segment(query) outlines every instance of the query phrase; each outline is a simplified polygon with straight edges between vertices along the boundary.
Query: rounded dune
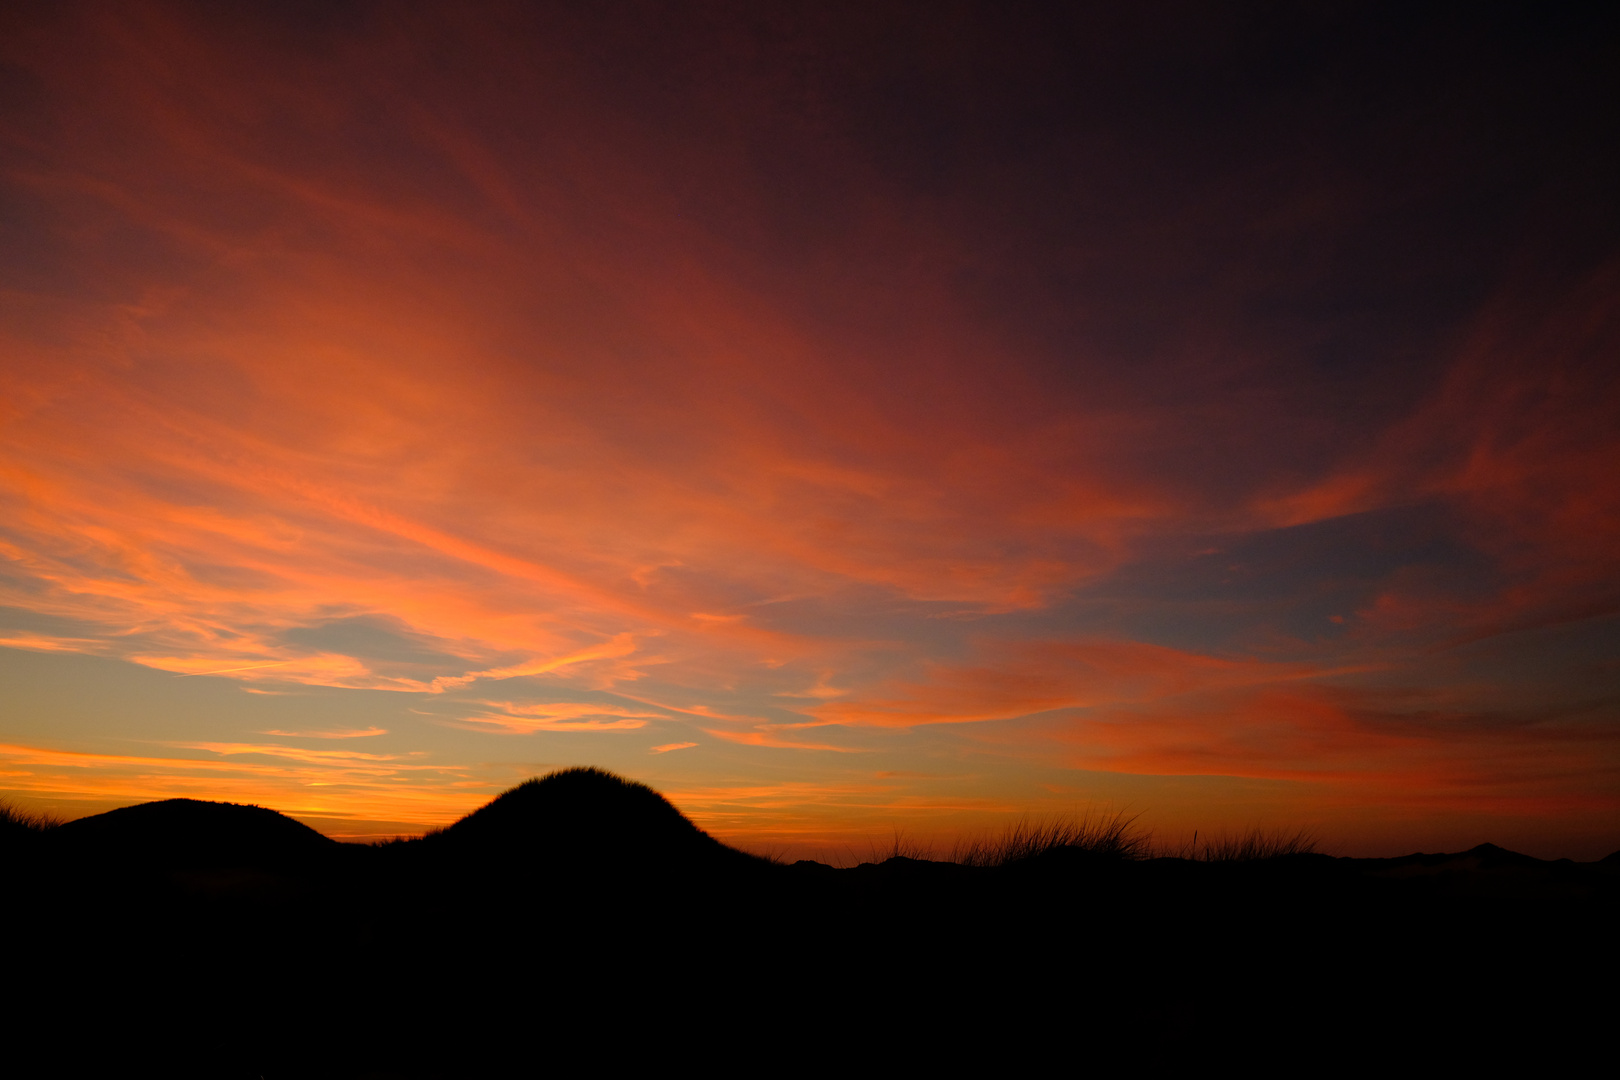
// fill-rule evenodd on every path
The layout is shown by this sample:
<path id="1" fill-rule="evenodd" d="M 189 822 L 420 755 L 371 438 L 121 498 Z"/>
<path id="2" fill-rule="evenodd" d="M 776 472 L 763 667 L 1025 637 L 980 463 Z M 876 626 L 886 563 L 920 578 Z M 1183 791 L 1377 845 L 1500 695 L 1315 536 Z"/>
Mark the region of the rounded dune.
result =
<path id="1" fill-rule="evenodd" d="M 709 869 L 752 864 L 756 859 L 719 842 L 697 827 L 663 796 L 647 786 L 596 768 L 577 766 L 525 781 L 428 840 L 440 850 L 527 865 L 556 863 L 626 869 Z"/>

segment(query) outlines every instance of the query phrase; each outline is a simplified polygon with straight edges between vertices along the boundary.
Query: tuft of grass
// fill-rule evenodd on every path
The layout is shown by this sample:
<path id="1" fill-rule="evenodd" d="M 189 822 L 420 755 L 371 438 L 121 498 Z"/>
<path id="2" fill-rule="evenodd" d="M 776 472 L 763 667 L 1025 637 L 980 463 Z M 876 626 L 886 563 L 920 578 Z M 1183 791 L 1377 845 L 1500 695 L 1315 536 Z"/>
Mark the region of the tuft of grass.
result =
<path id="1" fill-rule="evenodd" d="M 1280 830 L 1269 832 L 1258 828 L 1238 836 L 1223 836 L 1195 846 L 1190 857 L 1199 861 L 1214 862 L 1253 862 L 1316 853 L 1317 841 L 1314 835 L 1303 829 L 1291 833 Z"/>
<path id="2" fill-rule="evenodd" d="M 766 844 L 763 848 L 754 848 L 746 849 L 746 853 L 772 866 L 780 867 L 790 865 L 786 848 L 779 843 Z"/>
<path id="3" fill-rule="evenodd" d="M 1138 816 L 1117 812 L 1094 817 L 1089 814 L 1080 818 L 1037 820 L 1025 819 L 1007 828 L 1000 836 L 959 841 L 952 852 L 951 861 L 967 866 L 982 867 L 1002 867 L 1065 851 L 1130 860 L 1151 856 L 1151 837 L 1134 827 Z"/>
<path id="4" fill-rule="evenodd" d="M 28 837 L 42 834 L 62 824 L 61 819 L 47 813 L 31 811 L 19 807 L 7 800 L 0 799 L 0 834 L 8 838 Z"/>

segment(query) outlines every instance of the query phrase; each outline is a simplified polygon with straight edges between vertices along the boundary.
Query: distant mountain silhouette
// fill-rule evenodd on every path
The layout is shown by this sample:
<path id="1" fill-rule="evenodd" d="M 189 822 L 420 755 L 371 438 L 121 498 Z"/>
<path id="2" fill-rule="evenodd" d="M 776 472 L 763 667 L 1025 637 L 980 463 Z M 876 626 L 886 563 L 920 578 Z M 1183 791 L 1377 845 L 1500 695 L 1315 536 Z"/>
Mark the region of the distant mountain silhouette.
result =
<path id="1" fill-rule="evenodd" d="M 1544 865 L 1545 861 L 1486 842 L 1460 853 L 1434 856 L 1409 856 L 1408 858 L 1434 859 L 1455 861 L 1469 859 L 1474 860 L 1482 869 L 1493 869 L 1512 866 L 1527 867 Z"/>

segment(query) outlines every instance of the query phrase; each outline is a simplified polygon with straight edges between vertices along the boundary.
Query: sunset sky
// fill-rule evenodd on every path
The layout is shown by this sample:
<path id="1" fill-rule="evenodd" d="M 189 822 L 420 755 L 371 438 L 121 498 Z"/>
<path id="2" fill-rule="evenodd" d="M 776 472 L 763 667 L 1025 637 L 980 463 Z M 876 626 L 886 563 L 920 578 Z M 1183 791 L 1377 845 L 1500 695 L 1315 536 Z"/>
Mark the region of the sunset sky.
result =
<path id="1" fill-rule="evenodd" d="M 1615 11 L 1474 5 L 535 4 L 19 2 L 0 13 L 0 796 L 68 817 L 172 795 L 261 803 L 349 839 L 443 826 L 530 774 L 589 763 L 650 783 L 715 835 L 754 850 L 833 859 L 905 835 L 941 845 L 1030 816 L 1127 810 L 1163 842 L 1253 828 L 1310 828 L 1334 854 L 1396 854 L 1493 842 L 1545 857 L 1599 858 L 1620 846 L 1620 39 Z"/>

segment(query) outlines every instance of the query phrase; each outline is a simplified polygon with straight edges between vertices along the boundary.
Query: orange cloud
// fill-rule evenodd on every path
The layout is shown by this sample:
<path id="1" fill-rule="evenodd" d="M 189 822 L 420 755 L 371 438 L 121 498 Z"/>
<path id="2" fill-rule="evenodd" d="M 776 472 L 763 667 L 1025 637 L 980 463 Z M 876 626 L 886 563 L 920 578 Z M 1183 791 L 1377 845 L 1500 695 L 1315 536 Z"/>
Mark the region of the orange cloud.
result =
<path id="1" fill-rule="evenodd" d="M 1339 790 L 1339 800 L 1376 800 L 1382 804 L 1457 809 L 1562 811 L 1620 809 L 1607 778 L 1620 763 L 1620 742 L 1609 733 L 1576 725 L 1507 723 L 1493 714 L 1404 710 L 1377 695 L 1306 686 L 1221 695 L 1185 710 L 1161 707 L 1074 717 L 1051 734 L 1070 749 L 1070 759 L 1077 767 L 1159 775 L 1209 775 L 1305 781 Z"/>
<path id="2" fill-rule="evenodd" d="M 972 666 L 932 664 L 924 681 L 894 683 L 854 700 L 828 702 L 809 710 L 821 723 L 908 727 L 920 724 L 979 722 L 1009 719 L 1060 709 L 1113 707 L 1160 700 L 1185 694 L 1342 674 L 1305 665 L 1213 657 L 1139 642 L 1024 642 L 987 648 L 983 662 Z"/>
<path id="3" fill-rule="evenodd" d="M 490 711 L 474 716 L 461 717 L 460 723 L 520 734 L 544 731 L 560 732 L 573 731 L 628 731 L 645 727 L 649 719 L 665 719 L 664 714 L 632 710 L 618 706 L 584 703 L 516 704 L 509 702 L 482 702 Z"/>
<path id="4" fill-rule="evenodd" d="M 8 744 L 0 745 L 0 762 L 6 766 L 6 788 L 39 799 L 93 799 L 116 804 L 179 797 L 254 802 L 297 816 L 339 819 L 387 820 L 444 825 L 469 812 L 501 789 L 499 780 L 475 779 L 466 768 L 400 764 L 385 756 L 301 754 L 286 748 L 237 745 L 198 748 L 211 750 L 219 756 L 194 758 L 89 753 Z M 398 783 L 407 770 L 414 770 L 415 782 Z M 270 761 L 233 760 L 244 757 L 270 757 Z"/>
<path id="5" fill-rule="evenodd" d="M 854 749 L 823 742 L 812 742 L 781 733 L 777 730 L 761 726 L 751 730 L 743 731 L 716 729 L 703 729 L 705 733 L 728 742 L 748 746 L 787 749 L 827 751 L 842 753 L 860 752 Z"/>
<path id="6" fill-rule="evenodd" d="M 1607 741 L 1586 756 L 1560 732 L 1526 720 L 1538 676 L 1471 669 L 1458 650 L 1512 631 L 1589 622 L 1620 613 L 1620 270 L 1611 260 L 1574 281 L 1509 275 L 1471 314 L 1443 326 L 1300 291 L 1284 250 L 1330 251 L 1394 205 L 1364 203 L 1362 172 L 1268 158 L 1237 182 L 1141 153 L 1076 151 L 1089 165 L 1042 188 L 1041 169 L 970 142 L 924 189 L 885 166 L 828 89 L 753 49 L 698 75 L 652 79 L 669 98 L 637 110 L 633 85 L 596 68 L 594 34 L 571 21 L 472 6 L 400 15 L 399 29 L 480 57 L 478 80 L 447 71 L 419 50 L 341 33 L 293 57 L 280 33 L 241 33 L 164 3 L 70 9 L 11 20 L 0 58 L 33 89 L 0 119 L 1 189 L 19 224 L 0 253 L 0 650 L 126 662 L 174 676 L 145 705 L 178 700 L 226 678 L 266 710 L 212 717 L 209 743 L 196 730 L 142 732 L 199 758 L 45 757 L 24 747 L 14 764 L 20 783 L 139 796 L 208 787 L 332 812 L 426 822 L 487 789 L 487 776 L 399 753 L 359 754 L 252 743 L 386 733 L 271 711 L 292 690 L 383 691 L 432 712 L 428 736 L 388 720 L 389 747 L 460 745 L 471 760 L 546 743 L 476 733 L 598 735 L 601 755 L 623 753 L 612 736 L 659 726 L 658 759 L 683 791 L 710 755 L 669 755 L 683 724 L 739 769 L 801 770 L 783 830 L 813 830 L 816 813 L 947 812 L 956 796 L 844 791 L 838 770 L 894 750 L 890 737 L 1076 770 L 1265 778 L 1369 791 L 1497 785 L 1500 798 L 1559 798 L 1602 773 Z M 1279 544 L 1332 520 L 1427 508 L 1439 523 L 1225 573 L 1184 554 Z M 1514 736 L 1463 721 L 1445 737 L 1363 697 L 1368 684 L 1444 699 L 1457 717 L 1511 689 Z M 1566 697 L 1611 700 L 1598 648 L 1545 645 Z M 48 694 L 0 720 L 20 747 L 58 717 Z M 1337 362 L 1319 379 L 1323 344 L 1411 360 L 1421 376 L 1395 386 L 1393 361 Z M 1184 204 L 1132 201 L 1141 175 L 1188 175 Z M 1257 312 L 1356 309 L 1302 326 Z M 1356 326 L 1413 322 L 1362 342 Z M 1327 177 L 1274 191 L 1264 177 Z"/>

